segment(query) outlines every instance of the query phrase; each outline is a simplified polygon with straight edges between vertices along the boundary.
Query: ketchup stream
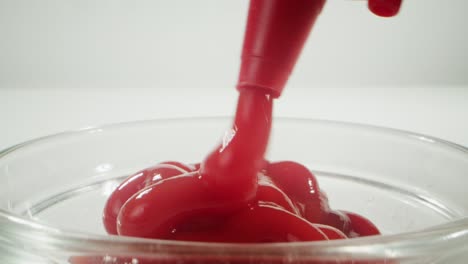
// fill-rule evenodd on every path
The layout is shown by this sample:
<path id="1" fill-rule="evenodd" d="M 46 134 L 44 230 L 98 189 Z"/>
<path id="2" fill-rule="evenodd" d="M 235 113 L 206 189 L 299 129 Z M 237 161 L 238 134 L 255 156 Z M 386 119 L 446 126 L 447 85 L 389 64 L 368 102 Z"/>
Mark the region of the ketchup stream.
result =
<path id="1" fill-rule="evenodd" d="M 187 219 L 198 219 L 203 218 L 213 224 L 228 216 L 237 210 L 244 208 L 255 199 L 257 191 L 257 174 L 264 164 L 263 156 L 265 152 L 271 128 L 272 102 L 271 98 L 260 91 L 254 89 L 241 92 L 234 124 L 219 146 L 208 156 L 202 164 L 200 170 L 159 181 L 144 188 L 128 199 L 118 213 L 117 230 L 120 235 L 134 236 L 152 238 L 176 239 L 181 226 L 187 226 Z M 187 227 L 181 229 L 186 231 Z"/>

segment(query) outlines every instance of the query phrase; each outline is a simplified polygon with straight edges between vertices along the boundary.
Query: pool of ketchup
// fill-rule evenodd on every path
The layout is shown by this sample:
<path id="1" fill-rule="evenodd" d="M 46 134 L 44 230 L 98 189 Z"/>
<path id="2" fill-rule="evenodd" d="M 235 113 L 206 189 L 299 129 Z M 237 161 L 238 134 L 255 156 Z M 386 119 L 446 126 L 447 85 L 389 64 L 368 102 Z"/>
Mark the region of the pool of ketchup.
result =
<path id="1" fill-rule="evenodd" d="M 326 0 L 251 0 L 243 47 L 241 68 L 237 87 L 239 94 L 236 113 L 231 129 L 227 131 L 221 142 L 200 164 L 186 164 L 176 161 L 166 161 L 140 171 L 125 179 L 110 196 L 104 209 L 103 222 L 108 234 L 169 240 L 240 243 L 264 243 L 310 241 L 344 239 L 381 234 L 378 228 L 363 216 L 351 212 L 331 209 L 325 192 L 321 189 L 315 176 L 306 166 L 293 161 L 269 161 L 264 158 L 272 126 L 273 101 L 280 96 L 311 29 Z M 379 16 L 395 16 L 400 8 L 401 0 L 368 0 L 368 8 Z M 94 263 L 90 257 L 71 261 L 75 263 Z"/>
<path id="2" fill-rule="evenodd" d="M 270 162 L 264 159 L 272 122 L 272 109 L 274 99 L 263 90 L 245 88 L 240 91 L 237 109 L 233 125 L 218 147 L 214 149 L 200 165 L 183 164 L 178 162 L 164 162 L 128 177 L 110 197 L 105 208 L 104 219 L 106 230 L 111 234 L 149 238 L 191 241 L 253 243 L 327 240 L 380 234 L 378 230 L 372 223 L 361 216 L 348 212 L 331 210 L 325 193 L 320 189 L 316 178 L 305 166 L 292 161 Z"/>

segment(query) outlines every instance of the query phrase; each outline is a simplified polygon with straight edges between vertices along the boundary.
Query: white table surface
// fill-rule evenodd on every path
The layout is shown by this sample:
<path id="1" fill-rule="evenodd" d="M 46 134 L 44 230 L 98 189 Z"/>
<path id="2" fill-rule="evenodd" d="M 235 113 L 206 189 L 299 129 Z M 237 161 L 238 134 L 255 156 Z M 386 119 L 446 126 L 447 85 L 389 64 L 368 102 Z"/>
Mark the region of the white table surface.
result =
<path id="1" fill-rule="evenodd" d="M 2 38 L 0 44 L 0 149 L 30 139 L 62 131 L 115 122 L 166 117 L 232 115 L 236 95 L 234 89 L 248 1 L 141 1 L 136 4 L 132 1 L 102 1 L 84 0 L 72 5 L 69 1 L 47 1 L 37 4 L 21 1 L 3 1 L 0 5 L 0 30 Z M 445 4 L 438 0 L 405 1 L 400 15 L 391 19 L 381 19 L 369 13 L 363 1 L 328 1 L 326 6 L 307 43 L 285 93 L 275 108 L 277 116 L 307 117 L 365 123 L 402 129 L 431 135 L 468 146 L 468 36 L 466 21 L 468 1 L 458 0 Z M 158 89 L 119 88 L 114 90 L 109 87 L 162 87 Z M 395 86 L 398 88 L 371 87 L 376 84 Z M 324 88 L 341 86 L 362 88 Z M 408 85 L 424 86 L 402 88 Z M 67 87 L 87 87 L 80 89 Z"/>
<path id="2" fill-rule="evenodd" d="M 158 118 L 204 116 L 223 116 L 232 114 L 235 106 L 236 93 L 233 88 L 207 89 L 198 93 L 189 89 L 155 90 L 145 89 L 15 89 L 1 88 L 0 93 L 0 149 L 34 138 L 63 131 L 117 122 Z M 276 104 L 275 111 L 277 116 L 318 118 L 370 124 L 407 130 L 432 136 L 468 146 L 468 87 L 398 88 L 318 88 L 302 89 L 289 86 L 282 98 Z"/>

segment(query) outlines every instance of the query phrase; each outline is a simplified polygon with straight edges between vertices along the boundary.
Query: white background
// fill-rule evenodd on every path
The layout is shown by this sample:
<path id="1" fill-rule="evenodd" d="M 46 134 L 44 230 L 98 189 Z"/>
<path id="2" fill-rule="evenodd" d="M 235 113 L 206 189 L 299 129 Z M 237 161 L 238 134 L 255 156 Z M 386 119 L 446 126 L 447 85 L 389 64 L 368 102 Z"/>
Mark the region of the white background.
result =
<path id="1" fill-rule="evenodd" d="M 247 1 L 223 0 L 174 0 L 170 1 L 142 0 L 0 0 L 0 149 L 33 138 L 62 131 L 114 122 L 170 117 L 231 115 L 234 109 L 236 93 L 234 89 L 238 68 Z M 414 131 L 438 137 L 468 146 L 468 30 L 466 16 L 468 0 L 406 0 L 399 16 L 392 19 L 378 18 L 367 12 L 364 1 L 342 0 L 330 0 L 323 11 L 284 94 L 275 110 L 278 116 L 310 117 L 372 124 Z"/>

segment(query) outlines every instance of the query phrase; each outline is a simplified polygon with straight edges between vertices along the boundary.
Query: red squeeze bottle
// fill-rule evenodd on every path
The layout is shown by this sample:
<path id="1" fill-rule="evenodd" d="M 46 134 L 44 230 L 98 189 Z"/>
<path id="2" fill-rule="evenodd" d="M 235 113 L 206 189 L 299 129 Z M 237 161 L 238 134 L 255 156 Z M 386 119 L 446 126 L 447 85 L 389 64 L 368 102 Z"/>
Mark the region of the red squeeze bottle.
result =
<path id="1" fill-rule="evenodd" d="M 247 88 L 252 88 L 261 89 L 275 98 L 279 97 L 300 54 L 303 46 L 316 19 L 325 4 L 325 0 L 251 0 L 249 9 L 248 18 L 244 40 L 241 65 L 237 87 L 238 91 Z"/>

